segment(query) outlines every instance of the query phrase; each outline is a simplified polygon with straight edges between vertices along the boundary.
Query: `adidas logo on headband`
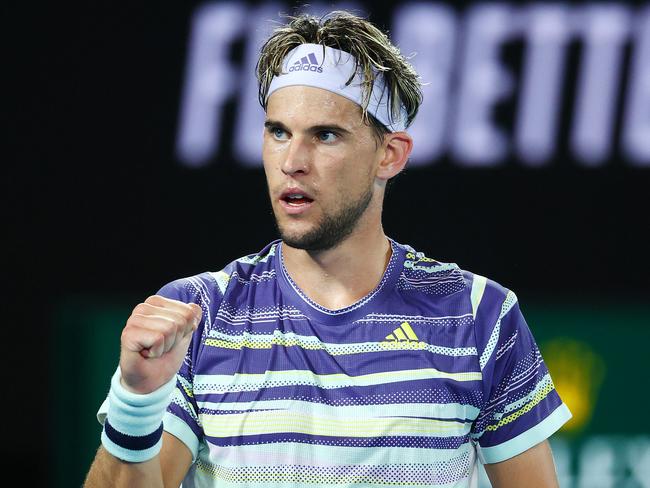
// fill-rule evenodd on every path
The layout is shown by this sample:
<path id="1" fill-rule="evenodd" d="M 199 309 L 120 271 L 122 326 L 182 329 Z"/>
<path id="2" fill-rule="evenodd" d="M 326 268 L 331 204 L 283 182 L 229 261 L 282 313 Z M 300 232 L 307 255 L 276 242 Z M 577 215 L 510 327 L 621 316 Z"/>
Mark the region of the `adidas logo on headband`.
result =
<path id="1" fill-rule="evenodd" d="M 289 66 L 288 72 L 301 71 L 310 71 L 320 73 L 324 72 L 322 68 L 319 64 L 314 52 L 312 52 L 297 61 L 290 67 Z"/>
<path id="2" fill-rule="evenodd" d="M 394 113 L 390 104 L 390 90 L 386 89 L 385 77 L 377 73 L 374 78 L 369 100 L 365 99 L 365 86 L 364 77 L 353 55 L 344 51 L 319 44 L 305 43 L 297 46 L 287 53 L 283 61 L 281 72 L 274 76 L 269 86 L 266 96 L 266 101 L 278 89 L 290 86 L 309 86 L 323 89 L 344 97 L 362 107 L 365 105 L 368 112 L 374 116 L 392 132 L 405 130 L 406 126 L 407 116 L 404 105 L 400 103 L 399 113 Z"/>

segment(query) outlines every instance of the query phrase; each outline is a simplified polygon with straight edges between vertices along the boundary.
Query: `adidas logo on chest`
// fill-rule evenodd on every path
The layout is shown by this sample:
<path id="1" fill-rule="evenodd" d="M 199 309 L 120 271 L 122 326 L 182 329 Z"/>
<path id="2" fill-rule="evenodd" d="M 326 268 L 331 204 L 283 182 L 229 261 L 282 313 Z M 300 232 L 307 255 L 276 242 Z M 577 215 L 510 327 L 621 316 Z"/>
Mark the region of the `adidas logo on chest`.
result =
<path id="1" fill-rule="evenodd" d="M 382 342 L 382 344 L 391 344 L 403 342 L 420 342 L 420 340 L 413 330 L 408 322 L 402 322 L 392 333 L 387 335 L 385 339 Z"/>

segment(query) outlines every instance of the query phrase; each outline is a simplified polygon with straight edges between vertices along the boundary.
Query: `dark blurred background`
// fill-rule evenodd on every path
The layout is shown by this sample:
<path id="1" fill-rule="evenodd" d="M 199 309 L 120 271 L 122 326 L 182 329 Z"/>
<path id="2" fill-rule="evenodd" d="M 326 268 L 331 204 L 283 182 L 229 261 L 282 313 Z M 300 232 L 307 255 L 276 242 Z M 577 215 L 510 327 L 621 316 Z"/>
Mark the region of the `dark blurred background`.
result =
<path id="1" fill-rule="evenodd" d="M 253 67 L 258 46 L 283 13 L 291 13 L 298 4 L 262 2 L 93 2 L 12 3 L 3 6 L 5 176 L 2 180 L 6 277 L 4 338 L 10 388 L 4 401 L 2 457 L 8 467 L 29 478 L 28 486 L 80 486 L 99 442 L 100 427 L 94 417 L 117 361 L 120 332 L 132 307 L 172 279 L 221 268 L 236 257 L 257 251 L 275 236 L 259 154 L 262 114 L 257 101 Z M 650 487 L 650 422 L 647 415 L 647 345 L 650 340 L 650 270 L 648 228 L 650 177 L 650 4 L 639 2 L 469 3 L 465 2 L 400 2 L 315 3 L 298 8 L 315 13 L 345 7 L 368 17 L 389 33 L 405 54 L 417 53 L 412 60 L 424 80 L 425 103 L 412 131 L 417 145 L 410 166 L 397 179 L 386 199 L 384 223 L 387 234 L 436 258 L 489 277 L 515 291 L 560 391 L 575 415 L 553 442 L 563 487 Z"/>

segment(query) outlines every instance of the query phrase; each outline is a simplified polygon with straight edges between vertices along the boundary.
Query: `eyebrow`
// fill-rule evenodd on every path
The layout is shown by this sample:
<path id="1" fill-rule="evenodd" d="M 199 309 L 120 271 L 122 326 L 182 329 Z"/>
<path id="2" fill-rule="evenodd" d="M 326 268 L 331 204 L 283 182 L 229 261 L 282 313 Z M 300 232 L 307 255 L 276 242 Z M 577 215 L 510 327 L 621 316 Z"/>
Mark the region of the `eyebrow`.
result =
<path id="1" fill-rule="evenodd" d="M 311 133 L 325 132 L 329 131 L 338 133 L 343 134 L 351 134 L 350 131 L 336 124 L 323 124 L 309 127 L 307 131 Z M 290 132 L 289 130 L 282 122 L 269 119 L 267 119 L 264 124 L 264 128 L 274 128 L 276 127 L 288 132 Z"/>

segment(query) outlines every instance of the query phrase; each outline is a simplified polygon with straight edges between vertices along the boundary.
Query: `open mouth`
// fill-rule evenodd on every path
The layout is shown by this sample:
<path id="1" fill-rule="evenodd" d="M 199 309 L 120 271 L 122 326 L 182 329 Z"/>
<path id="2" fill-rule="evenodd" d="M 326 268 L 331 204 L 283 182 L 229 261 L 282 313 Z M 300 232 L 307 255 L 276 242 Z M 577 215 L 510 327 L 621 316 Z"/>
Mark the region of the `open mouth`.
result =
<path id="1" fill-rule="evenodd" d="M 295 187 L 291 187 L 284 190 L 280 196 L 280 200 L 286 208 L 303 208 L 307 206 L 315 200 L 306 192 L 303 189 Z"/>
<path id="2" fill-rule="evenodd" d="M 311 196 L 299 188 L 294 187 L 292 188 L 287 188 L 280 196 L 280 203 L 286 214 L 298 217 L 308 212 L 312 207 L 314 200 Z"/>
<path id="3" fill-rule="evenodd" d="M 300 193 L 288 193 L 283 195 L 281 199 L 286 203 L 291 206 L 298 206 L 307 204 L 313 202 L 313 200 L 305 195 Z"/>

